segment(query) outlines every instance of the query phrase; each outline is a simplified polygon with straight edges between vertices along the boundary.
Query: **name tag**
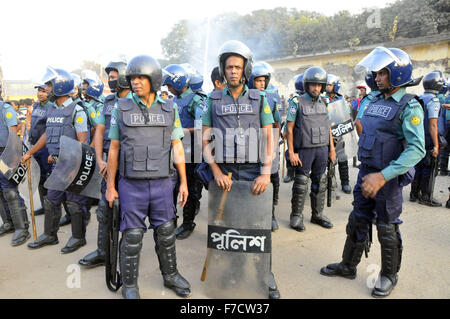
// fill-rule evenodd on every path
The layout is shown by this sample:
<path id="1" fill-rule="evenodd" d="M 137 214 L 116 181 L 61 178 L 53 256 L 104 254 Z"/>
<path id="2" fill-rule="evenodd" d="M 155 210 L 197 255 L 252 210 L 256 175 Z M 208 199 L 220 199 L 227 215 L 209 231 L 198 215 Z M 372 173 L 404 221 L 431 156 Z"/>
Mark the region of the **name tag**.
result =
<path id="1" fill-rule="evenodd" d="M 222 114 L 237 114 L 237 106 L 234 104 L 230 104 L 226 105 L 222 105 Z M 253 113 L 253 108 L 251 104 L 240 104 L 239 107 L 239 112 L 240 114 Z"/>
<path id="2" fill-rule="evenodd" d="M 155 114 L 149 113 L 149 120 L 150 121 L 146 122 L 145 117 L 141 114 L 130 114 L 131 124 L 134 125 L 156 124 L 165 124 L 166 122 L 163 114 Z"/>
<path id="3" fill-rule="evenodd" d="M 370 105 L 370 107 L 365 111 L 365 115 L 369 115 L 386 118 L 388 117 L 392 109 L 391 107 L 383 105 L 379 105 L 373 104 L 375 105 Z"/>
<path id="4" fill-rule="evenodd" d="M 60 124 L 64 123 L 64 117 L 51 117 L 47 119 L 47 123 L 62 123 Z"/>

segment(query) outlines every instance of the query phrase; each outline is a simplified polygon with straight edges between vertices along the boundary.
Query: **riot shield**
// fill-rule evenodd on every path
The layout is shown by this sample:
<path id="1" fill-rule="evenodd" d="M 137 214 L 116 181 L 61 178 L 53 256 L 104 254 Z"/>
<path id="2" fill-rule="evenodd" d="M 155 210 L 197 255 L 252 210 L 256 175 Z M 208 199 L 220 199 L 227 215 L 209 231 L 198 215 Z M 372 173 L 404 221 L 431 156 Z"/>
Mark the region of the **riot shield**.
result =
<path id="1" fill-rule="evenodd" d="M 251 193 L 253 182 L 247 181 L 234 181 L 222 211 L 219 207 L 224 191 L 213 181 L 209 183 L 208 224 L 208 232 L 207 247 L 209 258 L 207 273 L 205 280 L 205 294 L 211 298 L 267 298 L 269 289 L 268 284 L 271 273 L 271 215 L 272 187 L 271 183 L 263 194 L 256 196 Z M 217 216 L 220 210 L 222 213 L 221 218 Z"/>
<path id="2" fill-rule="evenodd" d="M 67 191 L 93 198 L 101 199 L 101 183 L 102 175 L 100 174 L 94 148 L 66 136 L 62 136 L 60 142 L 60 153 L 56 164 L 51 174 L 47 179 L 44 185 L 47 189 L 62 191 Z"/>
<path id="3" fill-rule="evenodd" d="M 338 140 L 338 144 L 343 143 L 345 148 L 345 153 L 349 159 L 357 155 L 358 146 L 357 143 L 358 139 L 354 125 L 348 108 L 344 100 L 342 99 L 328 104 L 328 112 L 331 124 L 332 134 L 334 138 Z"/>
<path id="4" fill-rule="evenodd" d="M 21 141 L 19 136 L 9 127 L 9 134 L 7 144 L 0 158 L 0 170 L 3 174 L 13 185 L 18 186 L 19 191 L 25 198 L 25 200 L 29 200 L 29 194 L 27 178 L 27 167 L 20 162 L 23 155 L 28 151 L 28 147 Z M 32 190 L 33 194 L 37 192 L 40 176 L 40 167 L 33 157 L 30 159 L 31 163 L 31 168 Z"/>

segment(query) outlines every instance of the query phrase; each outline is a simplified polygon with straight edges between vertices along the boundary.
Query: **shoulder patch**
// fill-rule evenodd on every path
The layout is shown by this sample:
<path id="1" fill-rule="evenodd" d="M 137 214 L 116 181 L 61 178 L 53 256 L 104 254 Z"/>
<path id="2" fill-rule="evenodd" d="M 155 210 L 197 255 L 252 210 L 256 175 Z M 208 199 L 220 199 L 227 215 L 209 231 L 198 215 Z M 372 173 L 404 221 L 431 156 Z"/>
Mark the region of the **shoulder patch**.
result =
<path id="1" fill-rule="evenodd" d="M 419 125 L 421 122 L 420 117 L 416 116 L 413 116 L 410 121 L 411 121 L 411 124 L 415 126 Z"/>

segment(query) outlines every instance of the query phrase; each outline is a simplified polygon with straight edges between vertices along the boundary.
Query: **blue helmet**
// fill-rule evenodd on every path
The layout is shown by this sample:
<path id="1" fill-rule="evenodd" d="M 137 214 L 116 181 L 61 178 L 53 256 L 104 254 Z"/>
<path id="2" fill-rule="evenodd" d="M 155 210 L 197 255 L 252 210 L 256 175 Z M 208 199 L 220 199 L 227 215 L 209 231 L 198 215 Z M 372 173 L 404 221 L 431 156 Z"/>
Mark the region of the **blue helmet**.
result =
<path id="1" fill-rule="evenodd" d="M 333 74 L 327 74 L 327 85 L 333 85 L 333 91 L 334 93 L 338 93 L 341 86 L 341 83 L 339 77 Z"/>
<path id="2" fill-rule="evenodd" d="M 180 91 L 190 84 L 189 83 L 191 77 L 189 73 L 183 66 L 176 64 L 172 64 L 163 69 L 164 76 L 163 77 L 163 85 L 171 85 L 176 91 Z"/>
<path id="3" fill-rule="evenodd" d="M 404 87 L 418 84 L 416 80 L 412 78 L 412 73 L 413 69 L 411 60 L 408 54 L 402 50 L 397 48 L 393 48 L 377 47 L 355 66 L 355 71 L 359 73 L 363 71 L 377 72 L 385 68 L 388 70 L 390 79 L 391 86 L 395 88 L 400 87 Z"/>
<path id="4" fill-rule="evenodd" d="M 377 91 L 378 89 L 378 87 L 375 81 L 375 78 L 373 72 L 367 72 L 367 74 L 365 76 L 365 81 L 368 87 L 373 91 Z"/>
<path id="5" fill-rule="evenodd" d="M 55 73 L 56 71 L 56 76 L 52 79 L 50 80 L 52 84 L 53 88 L 53 94 L 57 97 L 65 96 L 71 94 L 71 93 L 74 88 L 74 81 L 70 73 L 62 69 L 54 69 Z"/>
<path id="6" fill-rule="evenodd" d="M 305 93 L 305 92 L 303 84 L 303 78 L 304 74 L 303 73 L 298 75 L 297 76 L 295 80 L 295 85 L 296 93 L 301 94 Z"/>
<path id="7" fill-rule="evenodd" d="M 203 77 L 200 73 L 196 72 L 195 74 L 191 75 L 191 78 L 189 82 L 189 86 L 193 91 L 197 91 L 202 89 L 203 81 Z"/>
<path id="8" fill-rule="evenodd" d="M 99 99 L 103 92 L 104 86 L 104 84 L 98 79 L 85 78 L 83 82 L 87 82 L 88 86 L 86 90 L 86 95 L 90 97 L 95 99 Z"/>
<path id="9" fill-rule="evenodd" d="M 260 62 L 258 62 L 254 64 L 252 68 L 252 72 L 248 82 L 248 86 L 251 90 L 255 88 L 254 84 L 254 80 L 259 77 L 265 77 L 266 79 L 265 84 L 265 88 L 266 90 L 268 86 L 271 78 L 271 73 L 266 63 Z"/>

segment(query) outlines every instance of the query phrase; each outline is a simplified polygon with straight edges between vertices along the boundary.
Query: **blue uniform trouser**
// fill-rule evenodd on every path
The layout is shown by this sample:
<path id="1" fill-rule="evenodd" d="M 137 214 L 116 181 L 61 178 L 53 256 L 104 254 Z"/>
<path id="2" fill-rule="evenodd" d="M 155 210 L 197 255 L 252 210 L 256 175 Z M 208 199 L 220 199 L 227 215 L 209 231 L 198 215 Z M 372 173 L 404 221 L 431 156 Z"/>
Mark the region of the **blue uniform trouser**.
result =
<path id="1" fill-rule="evenodd" d="M 156 228 L 175 218 L 173 196 L 174 183 L 172 177 L 150 180 L 145 180 L 129 179 L 119 175 L 118 190 L 121 205 L 120 203 L 121 216 L 120 231 L 123 232 L 128 229 L 134 229 L 138 228 L 147 229 L 145 222 L 146 218 L 149 218 L 150 228 Z"/>
<path id="2" fill-rule="evenodd" d="M 313 193 L 317 193 L 319 189 L 320 180 L 321 176 L 325 173 L 328 161 L 328 146 L 321 146 L 323 147 L 310 148 L 306 148 L 298 150 L 299 157 L 302 163 L 302 166 L 298 165 L 295 168 L 295 175 L 303 175 L 311 178 L 312 183 L 311 186 L 311 190 Z"/>
<path id="3" fill-rule="evenodd" d="M 55 206 L 60 206 L 63 201 L 73 202 L 81 206 L 83 211 L 83 223 L 85 227 L 90 216 L 89 215 L 88 207 L 89 203 L 89 198 L 83 195 L 78 194 L 65 191 L 61 191 L 48 189 L 46 198 Z M 52 164 L 51 170 L 53 170 L 56 164 Z"/>
<path id="4" fill-rule="evenodd" d="M 368 174 L 378 172 L 380 171 L 362 164 L 358 176 L 356 185 L 354 186 L 353 195 L 354 196 L 352 216 L 356 221 L 358 225 L 352 235 L 354 241 L 362 242 L 367 238 L 368 228 L 363 226 L 373 223 L 371 221 L 375 218 L 387 224 L 401 224 L 402 222 L 399 218 L 402 211 L 402 205 L 403 201 L 402 192 L 402 188 L 399 184 L 399 178 L 397 177 L 389 181 L 381 188 L 373 199 L 369 198 L 365 198 L 362 194 L 362 178 Z M 401 239 L 400 233 L 397 229 L 398 238 Z"/>

